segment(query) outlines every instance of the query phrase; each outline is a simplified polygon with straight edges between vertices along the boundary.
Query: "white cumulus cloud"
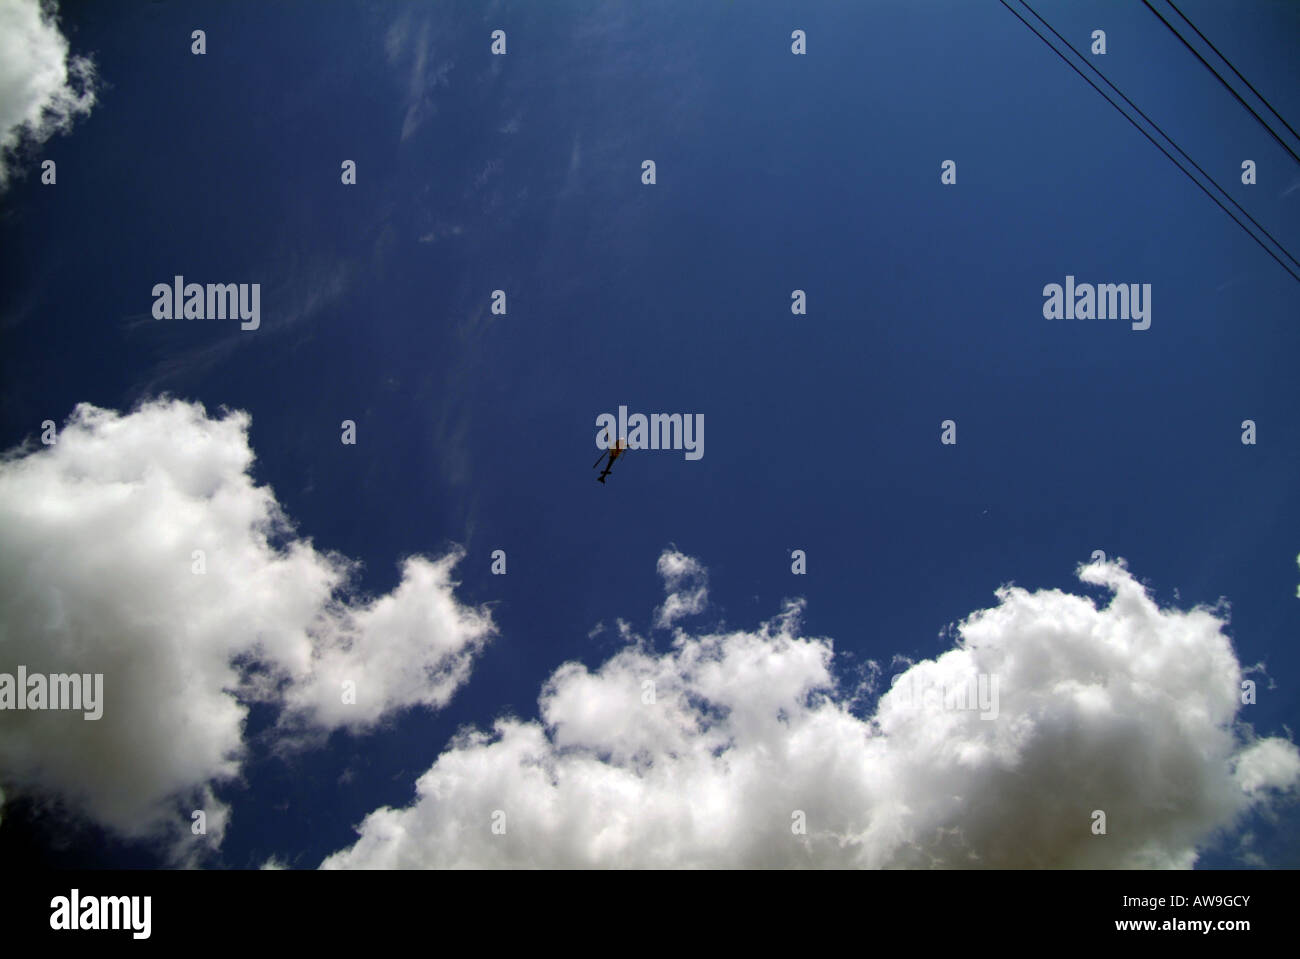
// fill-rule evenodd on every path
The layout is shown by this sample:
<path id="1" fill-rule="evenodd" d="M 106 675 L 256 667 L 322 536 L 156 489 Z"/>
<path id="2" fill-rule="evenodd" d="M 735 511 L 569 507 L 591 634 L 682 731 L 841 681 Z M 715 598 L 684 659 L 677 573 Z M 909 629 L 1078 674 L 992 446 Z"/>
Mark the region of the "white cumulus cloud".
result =
<path id="1" fill-rule="evenodd" d="M 270 489 L 253 482 L 246 412 L 210 418 L 201 405 L 163 399 L 148 403 L 127 415 L 80 404 L 51 446 L 10 450 L 0 465 L 0 673 L 103 673 L 102 719 L 88 722 L 81 712 L 6 711 L 0 724 L 0 778 L 6 788 L 55 797 L 85 816 L 128 838 L 189 834 L 189 810 L 205 808 L 210 841 L 219 842 L 228 813 L 211 793 L 211 785 L 238 775 L 244 751 L 243 728 L 251 701 L 281 706 L 281 734 L 287 740 L 339 727 L 362 732 L 396 710 L 417 705 L 440 708 L 466 679 L 473 658 L 495 630 L 488 612 L 457 603 L 451 573 L 461 554 L 406 558 L 395 590 L 377 598 L 352 596 L 348 586 L 356 565 L 296 535 Z"/>
<path id="2" fill-rule="evenodd" d="M 35 0 L 0 0 L 0 190 L 7 185 L 12 154 L 25 141 L 37 146 L 55 133 L 68 131 L 75 117 L 88 114 L 95 103 L 95 69 L 87 57 L 70 55 L 69 44 L 59 29 L 55 3 Z"/>
<path id="3" fill-rule="evenodd" d="M 667 594 L 664 604 L 656 610 L 656 624 L 662 628 L 667 628 L 684 617 L 702 612 L 707 602 L 707 571 L 697 560 L 671 548 L 661 554 L 657 564 L 658 573 L 663 578 Z"/>
<path id="4" fill-rule="evenodd" d="M 694 636 L 679 628 L 667 652 L 638 639 L 594 671 L 572 661 L 559 667 L 540 692 L 540 722 L 499 719 L 491 731 L 465 730 L 420 778 L 412 805 L 375 810 L 359 825 L 356 843 L 325 859 L 324 868 L 529 867 L 1189 867 L 1216 831 L 1231 827 L 1254 803 L 1275 801 L 1300 778 L 1300 754 L 1288 740 L 1256 738 L 1239 716 L 1241 668 L 1214 610 L 1159 608 L 1121 562 L 1081 567 L 1080 579 L 1112 593 L 1106 604 L 1058 590 L 1001 587 L 997 606 L 974 612 L 958 625 L 955 646 L 935 659 L 910 664 L 864 718 L 849 708 L 856 692 L 836 685 L 831 640 L 799 636 L 799 602 L 756 629 Z M 671 595 L 683 576 L 703 573 L 671 550 L 659 562 Z M 1095 834 L 1096 811 L 1105 813 L 1106 832 Z"/>

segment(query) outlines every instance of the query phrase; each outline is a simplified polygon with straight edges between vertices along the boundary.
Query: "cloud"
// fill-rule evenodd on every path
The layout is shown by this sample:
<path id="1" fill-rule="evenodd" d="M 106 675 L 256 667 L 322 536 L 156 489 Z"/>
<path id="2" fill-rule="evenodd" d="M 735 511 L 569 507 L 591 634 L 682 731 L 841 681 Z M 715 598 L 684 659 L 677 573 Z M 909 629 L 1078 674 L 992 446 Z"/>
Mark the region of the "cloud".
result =
<path id="1" fill-rule="evenodd" d="M 707 572 L 698 561 L 670 548 L 660 555 L 657 565 L 658 574 L 664 579 L 667 596 L 663 605 L 656 610 L 656 625 L 664 629 L 686 616 L 698 614 L 703 610 L 707 601 Z"/>
<path id="2" fill-rule="evenodd" d="M 95 103 L 95 69 L 91 60 L 81 56 L 70 56 L 69 43 L 59 30 L 55 4 L 28 0 L 5 0 L 0 6 L 0 190 L 8 184 L 13 153 L 24 143 L 39 146 L 56 133 L 70 130 L 74 117 L 88 115 Z"/>
<path id="3" fill-rule="evenodd" d="M 1286 739 L 1257 739 L 1238 718 L 1241 669 L 1214 610 L 1159 609 L 1121 563 L 1080 567 L 1079 578 L 1112 594 L 1106 606 L 1069 592 L 1002 587 L 993 608 L 976 611 L 955 627 L 955 648 L 907 667 L 864 718 L 849 708 L 854 692 L 836 683 L 832 641 L 799 636 L 801 604 L 795 601 L 758 629 L 691 636 L 679 629 L 669 650 L 658 653 L 640 638 L 593 671 L 573 661 L 560 666 L 541 690 L 539 723 L 500 718 L 491 731 L 464 730 L 417 782 L 415 802 L 404 808 L 381 808 L 364 818 L 355 844 L 325 859 L 323 868 L 533 867 L 1190 867 L 1204 844 L 1257 803 L 1273 801 L 1300 778 L 1300 753 Z M 996 719 L 957 696 L 981 676 L 997 680 Z M 671 550 L 659 559 L 666 577 L 703 575 L 695 562 Z M 1106 834 L 1093 834 L 1094 811 L 1106 812 Z"/>
<path id="4" fill-rule="evenodd" d="M 459 604 L 450 575 L 461 553 L 405 559 L 396 589 L 375 599 L 349 594 L 356 563 L 317 549 L 291 527 L 270 489 L 251 480 L 250 417 L 241 411 L 210 419 L 201 405 L 162 399 L 124 415 L 80 404 L 51 447 L 9 451 L 0 466 L 0 672 L 103 673 L 103 716 L 88 722 L 79 712 L 7 711 L 0 725 L 0 777 L 7 788 L 51 796 L 116 833 L 132 838 L 189 836 L 190 809 L 207 811 L 209 842 L 218 845 L 229 811 L 213 796 L 212 785 L 237 777 L 245 751 L 243 728 L 251 702 L 268 703 L 280 710 L 278 736 L 294 742 L 335 728 L 364 732 L 395 711 L 414 706 L 442 707 L 466 678 L 473 658 L 495 631 L 488 612 Z M 355 689 L 355 703 L 343 701 L 348 688 Z"/>
<path id="5" fill-rule="evenodd" d="M 303 256 L 297 251 L 268 269 L 286 279 L 263 287 L 265 302 L 279 304 L 276 310 L 262 313 L 262 323 L 255 336 L 231 326 L 222 331 L 214 325 L 196 346 L 194 327 L 159 322 L 149 308 L 126 318 L 122 328 L 137 338 L 134 342 L 148 360 L 141 365 L 145 372 L 131 389 L 136 395 L 156 395 L 166 391 L 168 384 L 191 380 L 230 360 L 239 352 L 255 344 L 264 345 L 264 337 L 274 337 L 293 330 L 335 304 L 345 295 L 360 269 L 354 260 Z"/>
<path id="6" fill-rule="evenodd" d="M 413 23 L 411 11 L 406 11 L 389 27 L 385 37 L 385 54 L 390 65 L 407 72 L 404 116 L 400 139 L 405 142 L 428 120 L 438 113 L 434 95 L 438 88 L 449 86 L 448 75 L 455 65 L 453 60 L 448 59 L 437 62 L 433 45 L 434 26 L 430 19 L 424 19 L 417 25 Z"/>
<path id="7" fill-rule="evenodd" d="M 465 230 L 461 224 L 447 224 L 438 222 L 429 230 L 419 236 L 418 243 L 432 243 L 452 237 L 460 237 Z"/>

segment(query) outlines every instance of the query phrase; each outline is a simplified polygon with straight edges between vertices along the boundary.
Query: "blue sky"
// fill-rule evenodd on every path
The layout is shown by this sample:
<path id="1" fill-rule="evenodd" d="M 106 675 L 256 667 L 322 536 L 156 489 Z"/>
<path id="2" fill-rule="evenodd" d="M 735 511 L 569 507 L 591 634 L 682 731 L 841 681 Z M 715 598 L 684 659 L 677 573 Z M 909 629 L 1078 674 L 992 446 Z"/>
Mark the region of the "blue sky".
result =
<path id="1" fill-rule="evenodd" d="M 365 734 L 337 728 L 310 748 L 281 750 L 272 707 L 251 708 L 239 776 L 214 786 L 233 816 L 210 866 L 314 865 L 353 842 L 367 813 L 412 802 L 415 782 L 466 723 L 486 730 L 503 712 L 535 720 L 540 687 L 570 659 L 595 669 L 621 648 L 619 618 L 663 652 L 672 640 L 651 615 L 665 595 L 655 564 L 670 547 L 707 567 L 708 604 L 690 624 L 692 635 L 755 629 L 792 597 L 804 598 L 803 635 L 834 639 L 834 673 L 850 685 L 865 662 L 934 658 L 953 645 L 944 628 L 996 603 L 1000 584 L 1105 597 L 1074 575 L 1095 549 L 1120 558 L 1162 607 L 1230 602 L 1229 634 L 1241 667 L 1263 662 L 1258 701 L 1236 716 L 1262 737 L 1288 736 L 1297 719 L 1300 425 L 1296 424 L 1299 284 L 1000 3 L 466 3 L 65 4 L 60 25 L 74 53 L 94 58 L 97 102 L 71 129 L 10 160 L 16 177 L 0 200 L 0 439 L 7 450 L 84 403 L 125 413 L 158 394 L 249 413 L 253 479 L 269 486 L 301 537 L 359 562 L 355 591 L 380 596 L 399 586 L 401 559 L 464 547 L 454 595 L 467 606 L 489 605 L 496 632 L 445 709 L 398 709 Z M 1300 167 L 1141 4 L 1038 2 L 1033 6 L 1084 54 L 1092 29 L 1106 30 L 1108 51 L 1092 61 L 1286 247 L 1300 252 Z M 1286 3 L 1178 4 L 1293 125 L 1300 119 L 1300 11 Z M 704 415 L 704 458 L 633 450 L 602 487 L 592 481 L 596 416 L 619 409 Z M 167 861 L 159 845 L 19 806 L 4 820 L 12 850 L 22 829 L 50 861 L 108 866 Z M 196 282 L 260 282 L 262 327 L 244 333 L 231 321 L 153 320 L 151 288 L 177 274 Z M 1152 285 L 1152 325 L 1043 319 L 1043 288 L 1066 279 Z M 1199 839 L 1200 866 L 1241 865 L 1244 832 L 1264 864 L 1299 866 L 1293 802 L 1237 823 L 1228 840 Z M 490 55 L 491 30 L 507 31 L 507 55 Z M 40 184 L 42 159 L 57 162 L 57 186 Z M 1258 184 L 1240 184 L 1241 160 L 1257 162 Z M 794 28 L 807 31 L 808 55 L 790 54 Z M 506 550 L 508 574 L 490 574 L 492 550 Z M 357 445 L 339 443 L 342 420 L 357 422 Z M 488 311 L 494 289 L 508 293 L 506 316 Z M 794 548 L 806 550 L 808 575 L 791 575 Z M 942 161 L 957 162 L 957 185 L 940 185 Z M 791 315 L 794 289 L 807 291 L 808 315 Z M 938 442 L 945 419 L 957 421 L 957 445 Z M 191 30 L 206 30 L 207 53 L 190 53 Z M 341 161 L 356 161 L 357 184 L 340 184 Z M 1257 423 L 1258 443 L 1241 444 L 1242 420 Z M 641 184 L 644 159 L 656 161 L 657 183 Z M 29 794 L 10 774 L 5 793 Z"/>

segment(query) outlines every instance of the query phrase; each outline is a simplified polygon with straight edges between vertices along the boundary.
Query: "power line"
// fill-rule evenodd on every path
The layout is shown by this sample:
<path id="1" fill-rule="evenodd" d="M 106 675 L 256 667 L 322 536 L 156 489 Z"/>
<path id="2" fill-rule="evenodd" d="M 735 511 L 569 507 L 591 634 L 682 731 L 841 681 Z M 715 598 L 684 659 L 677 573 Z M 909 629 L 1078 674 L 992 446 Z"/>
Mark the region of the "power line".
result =
<path id="1" fill-rule="evenodd" d="M 1179 163 L 1177 159 L 1147 131 L 1130 116 L 1116 103 L 1104 91 L 1063 54 L 1027 20 L 1022 16 L 1009 4 L 1008 0 L 1000 0 L 1001 4 L 1006 8 L 1023 23 L 1059 57 L 1064 62 L 1100 94 L 1127 120 L 1140 132 L 1149 140 L 1169 159 L 1196 185 L 1218 206 L 1235 222 L 1244 229 L 1251 238 L 1282 267 L 1294 279 L 1300 282 L 1300 277 L 1270 249 L 1243 223 L 1212 193 L 1199 181 Z M 1296 261 L 1280 244 L 1244 210 L 1221 188 L 1219 188 L 1230 201 L 1234 203 L 1248 219 L 1258 227 L 1288 258 L 1300 265 L 1300 261 Z M 1142 114 L 1149 124 L 1159 132 L 1185 157 L 1187 156 L 1160 128 Z M 1119 95 L 1125 99 L 1141 115 L 1141 111 L 1134 105 L 1124 95 L 1107 80 L 1106 82 L 1114 88 Z M 1036 13 L 1033 14 L 1059 37 L 1061 36 Z M 1217 183 L 1202 170 L 1200 172 L 1217 187 Z M 1188 157 L 1188 161 L 1199 170 L 1201 169 Z M 1105 80 L 1106 78 L 1094 67 L 1094 71 Z M 1069 48 L 1068 42 L 1061 38 L 1062 42 Z M 1025 6 L 1033 12 L 1026 2 Z M 1024 4 L 1024 0 L 1020 1 Z"/>
<path id="2" fill-rule="evenodd" d="M 1288 144 L 1284 142 L 1272 128 L 1238 93 L 1226 80 L 1179 32 L 1152 4 L 1150 0 L 1143 0 L 1145 6 L 1153 12 L 1198 60 L 1212 72 L 1229 92 L 1233 95 L 1288 153 L 1300 164 L 1300 156 Z M 1262 96 L 1233 68 L 1234 72 L 1240 77 L 1255 94 L 1262 101 L 1279 117 L 1287 128 L 1292 129 Z M 1188 22 L 1201 38 L 1227 63 L 1226 59 L 1182 13 L 1178 11 L 1179 15 Z M 1293 136 L 1296 131 L 1292 130 Z M 1171 1 L 1170 6 L 1174 6 Z M 1229 67 L 1233 66 L 1229 63 Z M 1300 139 L 1300 135 L 1296 136 Z"/>
<path id="3" fill-rule="evenodd" d="M 1250 83 L 1233 65 L 1228 59 L 1182 12 L 1172 1 L 1168 0 L 1169 4 L 1178 14 L 1197 34 L 1224 62 L 1268 108 L 1299 141 L 1300 136 L 1262 94 L 1253 87 Z"/>
<path id="4" fill-rule="evenodd" d="M 1027 9 L 1041 22 L 1069 49 L 1082 59 L 1089 67 L 1095 73 L 1153 128 L 1173 146 L 1196 170 L 1219 190 L 1261 232 L 1296 265 L 1300 267 L 1300 262 L 1246 210 L 1183 150 L 1177 144 L 1169 135 L 1090 62 L 1075 51 L 1068 41 L 1029 5 L 1028 0 L 1020 0 L 1023 6 Z"/>

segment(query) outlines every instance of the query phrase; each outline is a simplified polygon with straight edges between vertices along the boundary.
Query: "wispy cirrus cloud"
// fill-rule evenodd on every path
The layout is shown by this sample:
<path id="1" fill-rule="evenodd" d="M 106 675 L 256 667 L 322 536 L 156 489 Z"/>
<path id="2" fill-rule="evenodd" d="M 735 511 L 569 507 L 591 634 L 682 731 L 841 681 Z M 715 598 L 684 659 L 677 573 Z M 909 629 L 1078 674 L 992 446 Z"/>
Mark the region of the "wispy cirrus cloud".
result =
<path id="1" fill-rule="evenodd" d="M 405 73 L 405 108 L 400 136 L 400 141 L 406 141 L 429 119 L 437 114 L 436 91 L 449 85 L 448 77 L 456 63 L 449 57 L 439 57 L 433 43 L 434 35 L 433 24 L 429 16 L 420 17 L 413 11 L 407 10 L 390 26 L 385 36 L 385 54 L 390 65 Z"/>

